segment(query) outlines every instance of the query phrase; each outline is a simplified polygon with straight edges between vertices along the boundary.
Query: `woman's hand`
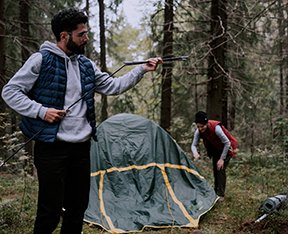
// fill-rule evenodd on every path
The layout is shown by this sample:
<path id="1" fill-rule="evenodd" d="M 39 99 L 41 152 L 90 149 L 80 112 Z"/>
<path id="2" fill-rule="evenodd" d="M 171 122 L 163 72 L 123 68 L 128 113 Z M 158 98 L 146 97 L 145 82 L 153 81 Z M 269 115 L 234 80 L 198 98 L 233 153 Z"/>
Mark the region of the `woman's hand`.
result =
<path id="1" fill-rule="evenodd" d="M 195 153 L 193 156 L 195 161 L 199 159 L 200 157 L 199 153 Z"/>
<path id="2" fill-rule="evenodd" d="M 223 159 L 219 159 L 217 163 L 217 169 L 219 170 L 224 169 L 224 160 Z"/>

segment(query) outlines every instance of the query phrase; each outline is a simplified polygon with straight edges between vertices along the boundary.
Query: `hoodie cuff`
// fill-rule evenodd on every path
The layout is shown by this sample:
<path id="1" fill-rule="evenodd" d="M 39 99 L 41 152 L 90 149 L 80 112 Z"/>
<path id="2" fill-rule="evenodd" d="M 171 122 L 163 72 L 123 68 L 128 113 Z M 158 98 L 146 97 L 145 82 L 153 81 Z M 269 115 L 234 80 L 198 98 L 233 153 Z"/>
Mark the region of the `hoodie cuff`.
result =
<path id="1" fill-rule="evenodd" d="M 220 159 L 225 160 L 226 159 L 226 155 L 221 155 Z"/>
<path id="2" fill-rule="evenodd" d="M 44 120 L 46 113 L 48 109 L 47 107 L 43 107 L 43 106 L 39 109 L 38 116 L 38 117 L 42 119 L 43 120 Z"/>
<path id="3" fill-rule="evenodd" d="M 140 74 L 141 76 L 142 74 L 142 76 L 146 73 L 148 72 L 144 69 L 144 65 L 141 65 L 136 67 L 140 70 L 138 70 Z"/>

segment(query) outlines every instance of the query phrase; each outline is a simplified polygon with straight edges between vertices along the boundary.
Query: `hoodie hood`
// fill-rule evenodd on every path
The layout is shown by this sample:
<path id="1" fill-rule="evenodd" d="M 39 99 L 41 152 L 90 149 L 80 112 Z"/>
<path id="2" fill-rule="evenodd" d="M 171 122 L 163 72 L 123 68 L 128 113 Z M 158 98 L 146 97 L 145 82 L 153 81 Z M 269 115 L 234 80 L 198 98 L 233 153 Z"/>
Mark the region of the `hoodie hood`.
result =
<path id="1" fill-rule="evenodd" d="M 45 41 L 40 47 L 40 51 L 43 50 L 47 50 L 61 57 L 66 59 L 67 58 L 73 59 L 77 58 L 78 55 L 67 56 L 65 52 L 56 45 L 56 44 L 49 41 Z"/>

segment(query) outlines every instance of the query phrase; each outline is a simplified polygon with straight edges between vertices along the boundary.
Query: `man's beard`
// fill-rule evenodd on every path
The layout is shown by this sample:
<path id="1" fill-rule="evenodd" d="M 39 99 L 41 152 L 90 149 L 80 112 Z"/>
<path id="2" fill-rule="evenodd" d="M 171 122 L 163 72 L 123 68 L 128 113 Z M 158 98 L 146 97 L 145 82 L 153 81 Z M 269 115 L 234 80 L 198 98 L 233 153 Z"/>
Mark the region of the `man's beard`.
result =
<path id="1" fill-rule="evenodd" d="M 72 52 L 74 54 L 84 54 L 85 52 L 85 47 L 86 43 L 81 46 L 79 46 L 73 41 L 71 37 L 70 36 L 68 42 L 66 46 L 68 50 Z"/>

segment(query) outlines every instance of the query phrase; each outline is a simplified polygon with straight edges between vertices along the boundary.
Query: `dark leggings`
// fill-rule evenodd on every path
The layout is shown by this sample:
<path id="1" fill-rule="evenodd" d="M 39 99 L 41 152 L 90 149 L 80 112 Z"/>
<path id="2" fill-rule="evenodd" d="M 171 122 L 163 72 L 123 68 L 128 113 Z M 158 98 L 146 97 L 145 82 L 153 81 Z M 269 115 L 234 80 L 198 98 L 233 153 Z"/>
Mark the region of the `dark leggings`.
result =
<path id="1" fill-rule="evenodd" d="M 84 213 L 88 205 L 90 184 L 90 141 L 82 143 L 74 143 L 60 142 L 50 143 L 36 142 L 34 149 L 34 161 L 37 171 L 39 186 L 37 212 L 34 230 L 34 234 L 51 234 L 56 228 L 60 220 L 60 216 L 63 215 L 61 231 L 61 234 L 81 234 L 82 228 Z"/>
<path id="2" fill-rule="evenodd" d="M 226 182 L 226 169 L 229 163 L 231 157 L 228 155 L 227 155 L 225 160 L 224 161 L 224 168 L 220 170 L 217 169 L 217 163 L 220 158 L 222 151 L 220 151 L 215 150 L 212 154 L 213 173 L 214 177 L 214 189 L 217 195 L 223 197 L 225 196 Z"/>

